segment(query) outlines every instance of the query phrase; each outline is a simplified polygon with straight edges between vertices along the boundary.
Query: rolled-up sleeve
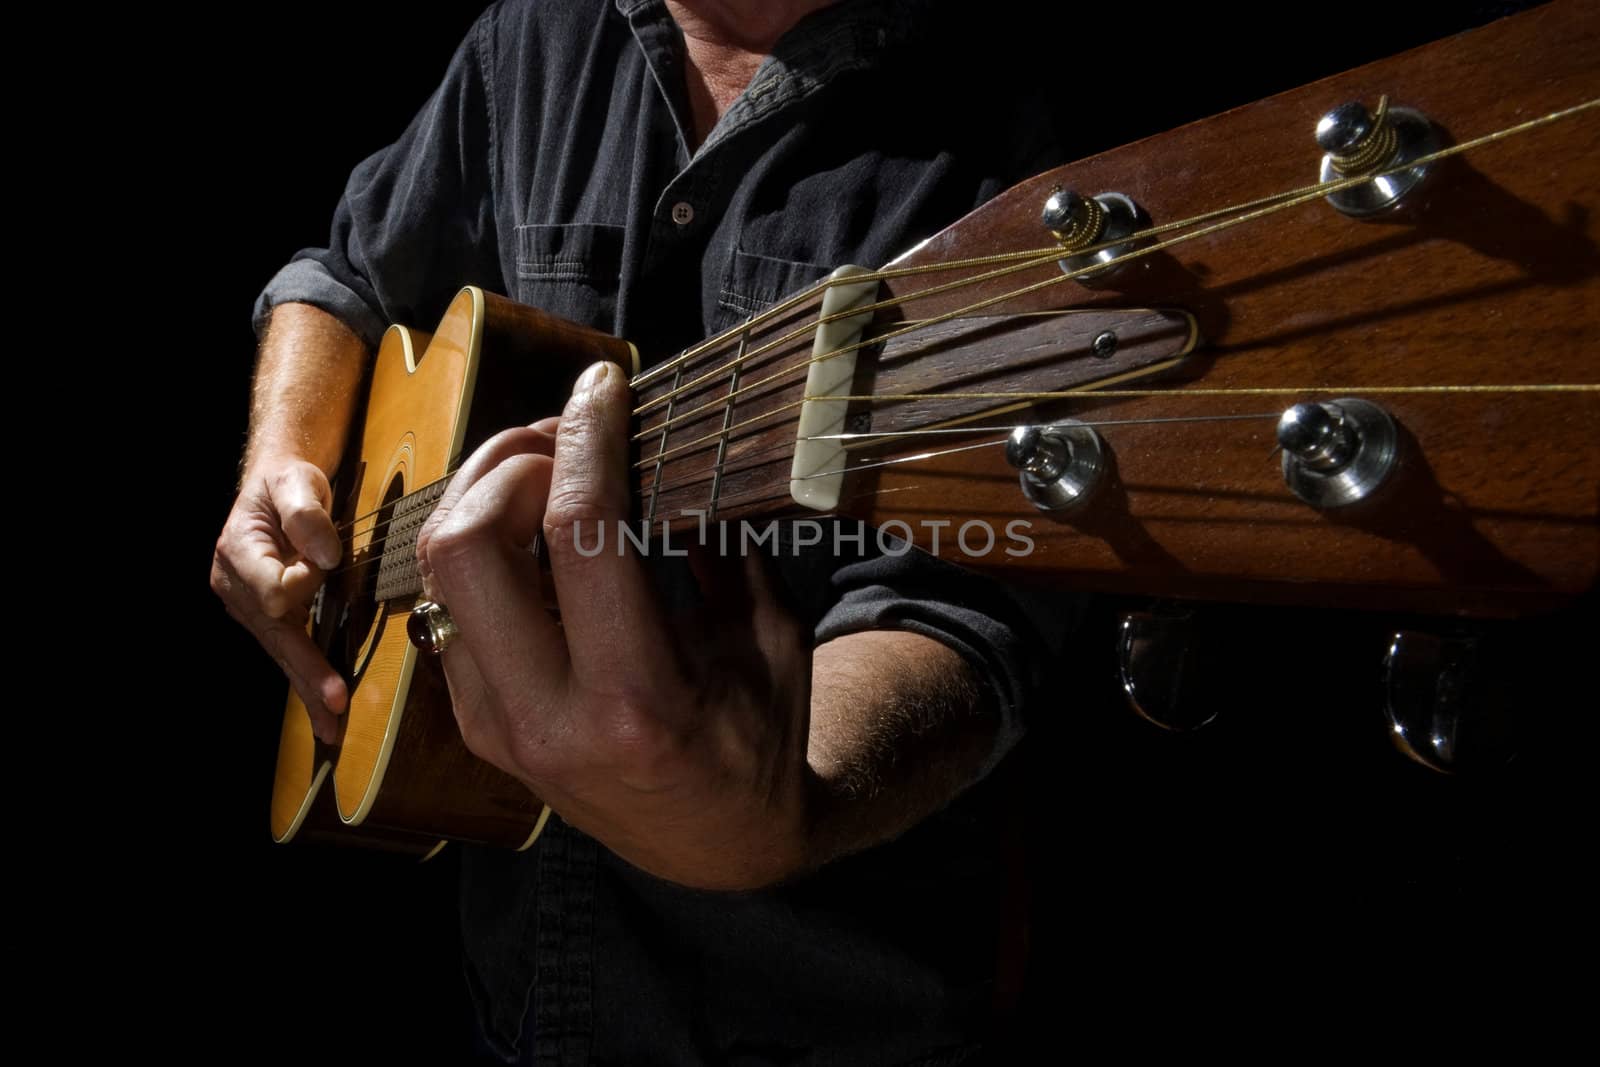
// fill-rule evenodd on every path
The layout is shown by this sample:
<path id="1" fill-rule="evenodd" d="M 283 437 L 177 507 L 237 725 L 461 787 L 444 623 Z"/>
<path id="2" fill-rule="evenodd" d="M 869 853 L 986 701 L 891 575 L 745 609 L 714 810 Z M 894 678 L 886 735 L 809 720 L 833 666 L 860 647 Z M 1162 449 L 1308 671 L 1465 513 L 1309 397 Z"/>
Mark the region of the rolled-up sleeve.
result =
<path id="1" fill-rule="evenodd" d="M 256 301 L 252 320 L 259 337 L 264 331 L 273 306 L 290 301 L 309 303 L 340 318 L 374 348 L 388 324 L 395 321 L 430 329 L 455 291 L 471 283 L 499 291 L 504 289 L 493 193 L 497 170 L 491 91 L 493 68 L 492 12 L 480 18 L 455 54 L 443 82 L 397 142 L 357 165 L 336 208 L 328 247 L 302 249 L 269 282 Z"/>

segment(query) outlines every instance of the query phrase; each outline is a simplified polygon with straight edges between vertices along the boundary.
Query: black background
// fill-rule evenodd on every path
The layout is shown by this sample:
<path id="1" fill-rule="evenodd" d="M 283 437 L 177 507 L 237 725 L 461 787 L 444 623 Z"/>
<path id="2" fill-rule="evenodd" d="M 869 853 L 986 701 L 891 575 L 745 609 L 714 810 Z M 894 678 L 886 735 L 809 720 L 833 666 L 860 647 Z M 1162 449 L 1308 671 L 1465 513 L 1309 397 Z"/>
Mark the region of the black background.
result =
<path id="1" fill-rule="evenodd" d="M 1226 711 L 1217 727 L 1190 738 L 1162 734 L 1127 714 L 1110 682 L 1111 605 L 1101 604 L 1061 663 L 1056 719 L 1040 723 L 1014 771 L 1030 801 L 1036 904 L 1025 1018 L 1018 1028 L 1063 1054 L 1088 1037 L 1151 1053 L 1249 1041 L 1292 1023 L 1303 1041 L 1397 1029 L 1428 1046 L 1438 1028 L 1471 1031 L 1541 987 L 1588 911 L 1574 855 L 1588 850 L 1567 797 L 1567 739 L 1554 728 L 1585 701 L 1529 688 L 1525 753 L 1508 770 L 1475 782 L 1442 779 L 1401 759 L 1383 735 L 1376 685 L 1386 621 L 1245 611 L 1215 621 L 1260 647 L 1212 696 Z M 247 319 L 255 292 L 297 248 L 321 243 L 344 177 L 356 162 L 394 138 L 427 96 L 480 4 L 411 8 L 365 3 L 271 5 L 247 30 L 219 31 L 139 73 L 156 106 L 116 133 L 132 160 L 161 168 L 140 196 L 137 213 L 170 262 L 131 282 L 135 298 L 183 300 L 182 332 L 163 337 L 154 378 L 172 387 L 153 429 L 177 464 L 134 488 L 161 501 L 157 566 L 193 636 L 177 656 L 142 665 L 170 709 L 134 725 L 160 737 L 152 819 L 141 819 L 117 875 L 132 906 L 122 923 L 158 967 L 130 980 L 142 1028 L 187 1053 L 354 1054 L 359 1062 L 464 1059 L 466 1020 L 454 939 L 453 865 L 448 855 L 421 868 L 367 855 L 271 846 L 265 811 L 284 683 L 204 589 L 211 545 L 227 511 L 245 423 L 254 342 Z M 1318 30 L 1290 30 L 1282 13 L 1138 17 L 1133 5 L 1079 22 L 1064 11 L 1029 16 L 1019 28 L 1034 34 L 1088 33 L 1122 58 L 1095 77 L 1113 88 L 1087 93 L 1064 62 L 1061 88 L 1084 96 L 1081 154 L 1123 143 L 1402 49 L 1488 17 L 1494 8 L 1441 4 L 1447 15 L 1412 7 L 1381 26 L 1334 18 Z M 1550 674 L 1560 648 L 1534 645 L 1524 663 L 1531 683 Z"/>

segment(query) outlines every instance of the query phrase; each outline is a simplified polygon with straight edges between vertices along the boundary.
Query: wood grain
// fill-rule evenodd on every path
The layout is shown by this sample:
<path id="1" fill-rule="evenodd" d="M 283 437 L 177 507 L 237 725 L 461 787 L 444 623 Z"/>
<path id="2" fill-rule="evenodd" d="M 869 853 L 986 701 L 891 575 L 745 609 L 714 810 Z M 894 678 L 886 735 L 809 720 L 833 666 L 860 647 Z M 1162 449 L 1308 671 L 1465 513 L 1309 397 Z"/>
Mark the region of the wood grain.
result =
<path id="1" fill-rule="evenodd" d="M 1271 421 L 1128 426 L 1106 431 L 1116 477 L 1086 513 L 1069 520 L 1030 512 L 996 449 L 862 472 L 846 487 L 852 513 L 870 521 L 1031 519 L 1036 550 L 1025 559 L 957 559 L 1018 569 L 1072 586 L 1145 593 L 1498 615 L 1543 610 L 1594 585 L 1600 561 L 1600 396 L 1593 393 L 1371 395 L 1401 422 L 1409 445 L 1400 475 L 1378 498 L 1343 511 L 1318 512 L 1287 493 L 1276 461 Z M 1197 317 L 1204 344 L 1160 397 L 1054 405 L 1054 411 L 1122 420 L 1275 412 L 1304 399 L 1334 399 L 1313 387 L 1347 386 L 1350 394 L 1388 385 L 1594 383 L 1600 379 L 1600 281 L 1596 218 L 1600 203 L 1600 113 L 1591 112 L 1441 163 L 1424 187 L 1396 213 L 1368 221 L 1349 220 L 1321 200 L 1142 259 L 1094 289 L 1069 281 L 987 310 L 1017 312 L 1062 307 L 1171 306 Z M 1326 109 L 1349 99 L 1374 104 L 1381 93 L 1430 116 L 1456 142 L 1600 97 L 1600 9 L 1589 3 L 1560 3 L 1063 168 L 1025 182 L 920 246 L 896 268 L 1041 246 L 1039 208 L 1054 186 L 1129 194 L 1158 224 L 1309 184 L 1316 180 L 1315 122 Z M 913 300 L 922 279 L 890 280 L 902 317 L 931 316 L 1051 276 L 1049 267 L 970 289 Z M 1183 387 L 1282 390 L 1270 396 L 1215 398 L 1182 396 Z"/>

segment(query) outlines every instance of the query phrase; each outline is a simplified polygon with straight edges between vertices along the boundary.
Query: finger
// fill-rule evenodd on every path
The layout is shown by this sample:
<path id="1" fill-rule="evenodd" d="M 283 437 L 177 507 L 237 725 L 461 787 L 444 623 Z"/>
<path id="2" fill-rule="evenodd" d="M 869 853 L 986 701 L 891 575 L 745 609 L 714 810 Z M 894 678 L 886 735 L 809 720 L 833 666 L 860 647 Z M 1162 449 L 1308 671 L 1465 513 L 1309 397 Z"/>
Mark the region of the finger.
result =
<path id="1" fill-rule="evenodd" d="M 700 588 L 702 603 L 695 620 L 701 632 L 717 634 L 711 660 L 750 654 L 739 650 L 756 650 L 765 661 L 779 665 L 792 664 L 798 655 L 810 653 L 811 629 L 800 619 L 791 603 L 787 588 L 778 580 L 769 561 L 759 552 L 740 557 L 720 557 L 710 550 L 691 547 L 689 561 Z"/>
<path id="2" fill-rule="evenodd" d="M 435 532 L 445 521 L 461 498 L 488 472 L 514 456 L 528 454 L 552 455 L 554 450 L 554 432 L 540 427 L 555 420 L 547 419 L 528 427 L 512 428 L 495 435 L 481 446 L 458 468 L 418 535 L 416 550 L 419 570 L 426 598 L 442 602 L 442 595 L 433 586 L 428 555 L 429 544 Z"/>
<path id="3" fill-rule="evenodd" d="M 549 456 L 527 453 L 510 457 L 477 480 L 438 525 L 426 551 L 433 582 L 461 632 L 461 641 L 469 645 L 491 699 L 505 705 L 551 703 L 556 693 L 564 692 L 568 673 L 567 646 L 559 628 L 542 606 L 538 563 L 526 549 L 542 523 L 553 463 Z"/>
<path id="4" fill-rule="evenodd" d="M 601 362 L 588 369 L 580 379 L 561 417 L 544 533 L 577 684 L 601 692 L 617 693 L 621 689 L 648 692 L 662 680 L 677 677 L 670 632 L 643 564 L 631 550 L 621 551 L 622 528 L 631 514 L 628 472 L 628 432 L 630 421 L 630 393 L 623 372 L 613 364 Z"/>
<path id="5" fill-rule="evenodd" d="M 801 617 L 788 589 L 779 578 L 773 563 L 760 553 L 751 553 L 737 562 L 742 564 L 739 588 L 744 597 L 753 631 L 762 648 L 770 654 L 782 652 L 792 654 L 799 648 L 809 655 L 811 644 L 811 629 Z"/>
<path id="6" fill-rule="evenodd" d="M 346 683 L 331 666 L 304 628 L 298 612 L 294 621 L 271 618 L 250 599 L 224 595 L 224 603 L 230 615 L 250 632 L 284 672 L 306 707 L 317 735 L 327 743 L 337 741 L 338 731 L 334 716 L 343 712 L 349 702 Z M 213 566 L 212 585 L 221 593 L 232 578 L 218 559 Z"/>
<path id="7" fill-rule="evenodd" d="M 295 606 L 295 592 L 302 591 L 298 579 L 285 586 L 286 570 L 278 540 L 272 529 L 273 521 L 263 515 L 252 515 L 235 521 L 233 517 L 217 546 L 215 564 L 225 571 L 228 581 L 220 586 L 214 581 L 213 586 L 226 602 L 239 611 L 260 612 L 269 618 L 281 618 Z"/>
<path id="8" fill-rule="evenodd" d="M 288 620 L 304 614 L 324 580 L 324 571 L 305 560 L 300 560 L 283 567 L 279 583 L 287 605 L 279 617 Z"/>
<path id="9" fill-rule="evenodd" d="M 339 536 L 329 513 L 332 497 L 330 484 L 322 471 L 309 463 L 298 463 L 286 467 L 268 483 L 268 491 L 286 539 L 296 551 L 326 572 L 337 568 L 343 553 Z"/>
<path id="10" fill-rule="evenodd" d="M 518 769 L 510 754 L 508 730 L 503 718 L 495 712 L 488 689 L 473 657 L 470 642 L 460 638 L 444 652 L 441 659 L 453 710 L 463 741 L 470 752 L 499 769 L 516 776 Z"/>

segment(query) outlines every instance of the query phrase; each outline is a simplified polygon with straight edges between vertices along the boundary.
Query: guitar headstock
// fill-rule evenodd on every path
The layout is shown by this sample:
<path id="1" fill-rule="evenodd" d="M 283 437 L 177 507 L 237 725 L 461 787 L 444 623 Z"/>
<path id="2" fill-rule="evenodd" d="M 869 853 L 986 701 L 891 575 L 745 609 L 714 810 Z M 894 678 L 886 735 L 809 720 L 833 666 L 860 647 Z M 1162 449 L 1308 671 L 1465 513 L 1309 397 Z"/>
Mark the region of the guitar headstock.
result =
<path id="1" fill-rule="evenodd" d="M 1192 318 L 1199 339 L 1192 352 L 1159 367 L 1083 378 L 1123 338 L 1061 334 L 1055 355 L 998 389 L 959 344 L 895 335 L 897 367 L 943 366 L 939 385 L 973 434 L 887 438 L 856 452 L 839 509 L 877 523 L 902 523 L 926 547 L 929 521 L 942 523 L 944 554 L 1080 587 L 1166 595 L 1498 615 L 1544 610 L 1594 586 L 1600 562 L 1600 164 L 1592 150 L 1600 125 L 1600 75 L 1600 21 L 1591 7 L 1550 6 L 1044 174 L 1009 191 L 890 265 L 879 333 L 919 320 L 952 329 L 972 316 L 1014 317 L 1016 334 L 989 330 L 989 349 L 1038 352 L 1030 314 L 1149 311 Z M 1019 519 L 1029 523 L 1027 554 L 968 556 L 952 547 L 954 533 L 969 522 L 1000 529 Z M 1062 506 L 1048 498 L 1074 455 L 1068 435 L 1090 433 L 1101 451 L 1092 485 Z M 857 411 L 889 407 L 870 398 L 873 361 L 862 360 Z M 1023 474 L 1006 462 L 1006 439 L 1017 424 L 1037 431 L 1009 449 Z M 988 393 L 986 418 L 968 398 Z"/>

